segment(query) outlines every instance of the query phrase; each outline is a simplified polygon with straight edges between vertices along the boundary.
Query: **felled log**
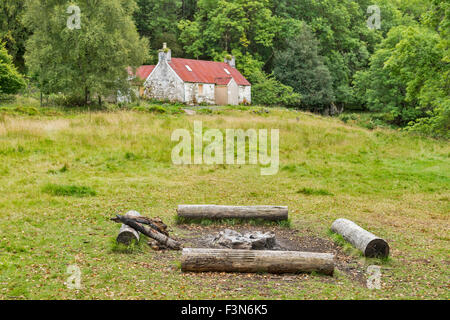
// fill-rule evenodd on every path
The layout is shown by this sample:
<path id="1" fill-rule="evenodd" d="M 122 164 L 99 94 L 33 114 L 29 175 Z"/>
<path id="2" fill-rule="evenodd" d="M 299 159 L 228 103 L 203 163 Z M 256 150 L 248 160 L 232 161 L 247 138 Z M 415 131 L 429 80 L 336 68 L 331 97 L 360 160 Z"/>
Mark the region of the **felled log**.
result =
<path id="1" fill-rule="evenodd" d="M 145 225 L 139 224 L 135 219 L 124 216 L 116 215 L 117 219 L 114 219 L 115 222 L 119 221 L 129 226 L 134 229 L 166 246 L 171 249 L 176 250 L 181 250 L 181 244 L 173 239 L 172 239 L 164 234 L 159 232 L 153 228 Z"/>
<path id="2" fill-rule="evenodd" d="M 260 219 L 276 221 L 277 220 L 288 220 L 288 207 L 284 206 L 234 206 L 212 205 L 179 205 L 177 210 L 178 216 L 189 219 L 196 219 L 200 218 L 217 219 L 235 218 L 242 219 Z"/>
<path id="3" fill-rule="evenodd" d="M 130 245 L 133 240 L 137 242 L 139 242 L 139 232 L 129 226 L 125 224 L 122 224 L 122 225 L 117 236 L 116 241 L 125 245 Z M 138 217 L 140 216 L 139 212 L 135 211 L 130 211 L 125 214 L 125 216 L 130 218 L 133 217 Z"/>
<path id="4" fill-rule="evenodd" d="M 333 222 L 331 229 L 332 231 L 339 234 L 343 236 L 344 239 L 363 252 L 366 257 L 387 257 L 389 254 L 389 246 L 387 242 L 362 228 L 353 222 L 349 220 L 345 219 L 338 219 Z"/>
<path id="5" fill-rule="evenodd" d="M 164 235 L 169 236 L 167 224 L 166 226 L 161 219 L 157 217 L 155 218 L 151 218 L 140 216 L 126 216 L 131 219 L 132 219 L 136 222 L 142 224 L 148 225 L 157 231 L 164 234 Z M 116 216 L 115 218 L 111 218 L 112 221 L 119 223 L 120 221 Z"/>
<path id="6" fill-rule="evenodd" d="M 163 221 L 159 218 L 158 217 L 154 218 L 150 218 L 141 216 L 142 217 L 130 217 L 138 223 L 148 225 L 157 231 L 167 236 L 169 236 L 168 229 L 167 225 L 163 223 Z"/>
<path id="7" fill-rule="evenodd" d="M 273 251 L 221 249 L 206 249 L 186 248 L 182 251 L 181 271 L 200 272 L 205 272 L 209 271 L 216 272 L 257 272 L 280 273 L 317 272 L 328 275 L 332 275 L 334 271 L 334 255 L 327 253 L 318 253 L 291 251 Z"/>

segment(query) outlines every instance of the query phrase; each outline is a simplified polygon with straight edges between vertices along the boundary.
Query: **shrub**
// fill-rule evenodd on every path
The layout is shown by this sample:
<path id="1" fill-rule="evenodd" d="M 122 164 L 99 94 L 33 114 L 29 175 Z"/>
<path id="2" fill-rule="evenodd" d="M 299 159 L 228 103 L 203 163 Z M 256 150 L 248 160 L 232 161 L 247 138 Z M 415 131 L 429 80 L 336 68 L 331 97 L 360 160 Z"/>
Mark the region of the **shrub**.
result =
<path id="1" fill-rule="evenodd" d="M 409 123 L 408 127 L 405 128 L 407 131 L 420 133 L 438 138 L 450 139 L 450 98 L 446 103 L 438 107 L 433 110 L 428 112 L 428 117 L 419 119 L 415 121 Z"/>
<path id="2" fill-rule="evenodd" d="M 301 99 L 301 95 L 294 92 L 293 88 L 288 86 L 284 85 L 271 76 L 268 76 L 262 72 L 258 72 L 260 73 L 253 75 L 253 84 L 252 88 L 253 102 L 254 104 L 272 106 L 276 105 L 295 106 L 299 106 Z"/>

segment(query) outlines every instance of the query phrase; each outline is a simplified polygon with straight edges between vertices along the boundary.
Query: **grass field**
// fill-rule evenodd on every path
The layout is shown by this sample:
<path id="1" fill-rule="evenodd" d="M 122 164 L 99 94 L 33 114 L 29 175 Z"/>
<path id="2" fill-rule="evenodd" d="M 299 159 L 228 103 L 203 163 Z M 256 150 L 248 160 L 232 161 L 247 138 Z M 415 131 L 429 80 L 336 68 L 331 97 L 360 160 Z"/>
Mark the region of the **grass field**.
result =
<path id="1" fill-rule="evenodd" d="M 369 130 L 335 119 L 283 109 L 271 109 L 269 113 L 246 109 L 220 108 L 192 116 L 139 111 L 89 112 L 45 111 L 13 113 L 3 112 L 0 117 L 0 299 L 349 299 L 450 299 L 449 277 L 450 147 L 449 142 L 427 139 L 388 129 Z M 147 216 L 159 216 L 170 225 L 175 236 L 180 237 L 186 231 L 175 223 L 176 205 L 193 203 L 243 205 L 273 204 L 290 206 L 290 227 L 301 235 L 307 233 L 334 240 L 328 229 L 335 218 L 346 217 L 389 241 L 392 255 L 387 261 L 363 258 L 352 252 L 360 265 L 380 264 L 382 268 L 382 290 L 370 290 L 338 270 L 333 278 L 313 274 L 291 275 L 273 277 L 266 274 L 248 275 L 221 274 L 183 274 L 179 268 L 179 252 L 154 252 L 144 241 L 127 251 L 113 244 L 119 226 L 108 220 L 116 214 L 136 210 Z M 171 133 L 178 128 L 192 129 L 194 120 L 201 120 L 206 128 L 280 129 L 280 170 L 275 176 L 260 176 L 260 167 L 253 165 L 173 166 L 171 160 Z M 82 272 L 82 290 L 66 288 L 67 266 L 77 264 Z"/>

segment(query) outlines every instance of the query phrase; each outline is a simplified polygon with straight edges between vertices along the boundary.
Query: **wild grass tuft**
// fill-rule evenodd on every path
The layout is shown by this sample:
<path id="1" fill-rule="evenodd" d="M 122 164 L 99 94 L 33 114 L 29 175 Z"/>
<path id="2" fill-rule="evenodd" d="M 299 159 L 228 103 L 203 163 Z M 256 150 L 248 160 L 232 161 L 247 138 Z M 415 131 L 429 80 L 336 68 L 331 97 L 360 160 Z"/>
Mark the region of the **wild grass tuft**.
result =
<path id="1" fill-rule="evenodd" d="M 342 247 L 343 251 L 348 254 L 354 256 L 359 257 L 363 257 L 363 253 L 361 251 L 354 247 L 339 234 L 335 233 L 330 228 L 327 233 L 329 237 L 330 236 L 334 243 Z"/>
<path id="2" fill-rule="evenodd" d="M 112 253 L 132 254 L 135 253 L 144 252 L 144 244 L 145 242 L 142 236 L 139 241 L 133 240 L 132 241 L 128 246 L 122 243 L 118 243 L 115 238 L 111 238 L 110 243 L 110 248 Z"/>
<path id="3" fill-rule="evenodd" d="M 178 216 L 175 216 L 175 224 L 195 224 L 204 226 L 217 225 L 224 225 L 233 226 L 240 225 L 263 226 L 277 226 L 285 228 L 291 228 L 291 223 L 290 219 L 286 220 L 276 221 L 271 221 L 263 219 L 243 219 L 239 218 L 219 219 L 210 219 L 206 218 L 190 219 Z"/>
<path id="4" fill-rule="evenodd" d="M 305 187 L 297 191 L 297 193 L 300 193 L 306 195 L 325 196 L 334 196 L 334 194 L 324 189 L 314 189 Z"/>
<path id="5" fill-rule="evenodd" d="M 66 185 L 48 184 L 42 188 L 42 192 L 52 195 L 57 196 L 63 196 L 84 197 L 95 196 L 97 195 L 96 191 L 91 188 L 87 186 Z"/>

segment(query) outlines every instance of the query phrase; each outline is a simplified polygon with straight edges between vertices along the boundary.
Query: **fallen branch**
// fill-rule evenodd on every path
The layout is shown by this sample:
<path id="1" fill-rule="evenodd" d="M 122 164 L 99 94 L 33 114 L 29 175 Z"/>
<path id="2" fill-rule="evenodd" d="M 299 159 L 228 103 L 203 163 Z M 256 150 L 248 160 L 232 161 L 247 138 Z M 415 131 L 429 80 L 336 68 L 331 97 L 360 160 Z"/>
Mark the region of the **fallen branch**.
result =
<path id="1" fill-rule="evenodd" d="M 116 222 L 120 222 L 129 226 L 134 229 L 164 245 L 171 249 L 176 250 L 181 250 L 181 244 L 177 241 L 154 229 L 154 228 L 146 226 L 136 222 L 136 219 L 127 217 L 125 216 L 117 215 L 116 218 L 111 219 Z"/>

